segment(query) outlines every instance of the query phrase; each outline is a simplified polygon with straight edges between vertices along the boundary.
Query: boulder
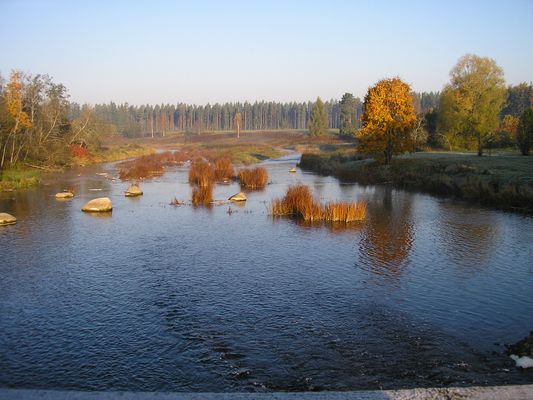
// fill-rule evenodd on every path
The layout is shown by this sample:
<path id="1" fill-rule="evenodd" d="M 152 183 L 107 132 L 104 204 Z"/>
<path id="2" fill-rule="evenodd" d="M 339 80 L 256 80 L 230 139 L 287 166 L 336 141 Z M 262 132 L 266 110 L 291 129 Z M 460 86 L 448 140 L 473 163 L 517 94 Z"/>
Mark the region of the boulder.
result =
<path id="1" fill-rule="evenodd" d="M 125 192 L 125 196 L 128 197 L 134 197 L 143 195 L 143 193 L 138 184 L 131 184 Z"/>
<path id="2" fill-rule="evenodd" d="M 71 198 L 75 195 L 71 192 L 67 191 L 63 192 L 56 193 L 55 198 L 60 199 L 66 199 Z"/>
<path id="3" fill-rule="evenodd" d="M 296 173 L 297 171 L 298 170 L 294 167 L 290 169 L 289 172 L 292 173 Z"/>
<path id="4" fill-rule="evenodd" d="M 230 197 L 228 200 L 237 202 L 246 201 L 247 199 L 247 198 L 245 194 L 246 193 L 240 192 Z"/>
<path id="5" fill-rule="evenodd" d="M 15 224 L 17 220 L 15 217 L 7 213 L 0 213 L 0 226 L 3 225 Z"/>
<path id="6" fill-rule="evenodd" d="M 91 200 L 85 204 L 82 208 L 82 211 L 87 212 L 107 212 L 112 211 L 112 204 L 111 199 L 110 199 L 106 197 L 104 198 L 98 198 Z"/>

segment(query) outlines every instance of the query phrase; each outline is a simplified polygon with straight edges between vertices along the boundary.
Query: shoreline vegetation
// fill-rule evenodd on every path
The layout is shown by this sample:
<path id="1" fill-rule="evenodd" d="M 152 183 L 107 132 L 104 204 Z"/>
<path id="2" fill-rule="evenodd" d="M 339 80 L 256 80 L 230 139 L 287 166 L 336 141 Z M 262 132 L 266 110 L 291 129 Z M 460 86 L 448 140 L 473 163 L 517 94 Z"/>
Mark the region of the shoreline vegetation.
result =
<path id="1" fill-rule="evenodd" d="M 533 213 L 533 163 L 532 158 L 513 154 L 486 155 L 481 157 L 471 153 L 436 152 L 421 152 L 393 158 L 391 164 L 383 164 L 357 153 L 353 151 L 334 151 L 302 154 L 299 168 L 323 175 L 331 175 L 344 182 L 352 182 L 364 185 L 391 185 L 396 188 L 418 191 L 444 197 L 452 197 L 480 205 L 529 214 Z"/>

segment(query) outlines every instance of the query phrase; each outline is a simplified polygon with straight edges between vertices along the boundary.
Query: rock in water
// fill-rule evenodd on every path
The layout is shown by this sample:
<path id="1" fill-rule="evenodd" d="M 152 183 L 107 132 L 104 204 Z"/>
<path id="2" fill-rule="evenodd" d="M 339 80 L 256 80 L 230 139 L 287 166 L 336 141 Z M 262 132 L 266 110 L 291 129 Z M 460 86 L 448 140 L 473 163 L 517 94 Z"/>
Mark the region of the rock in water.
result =
<path id="1" fill-rule="evenodd" d="M 132 197 L 144 195 L 138 184 L 131 184 L 125 192 L 125 196 L 128 197 Z"/>
<path id="2" fill-rule="evenodd" d="M 7 213 L 0 213 L 0 226 L 5 225 L 15 224 L 17 220 L 15 217 Z"/>
<path id="3" fill-rule="evenodd" d="M 112 211 L 112 203 L 110 199 L 106 197 L 104 198 L 97 198 L 92 200 L 88 202 L 82 207 L 82 211 L 87 212 L 107 212 Z"/>
<path id="4" fill-rule="evenodd" d="M 294 167 L 290 169 L 289 172 L 292 173 L 296 173 L 297 171 L 298 170 Z"/>
<path id="5" fill-rule="evenodd" d="M 530 358 L 526 356 L 518 357 L 519 356 L 513 354 L 509 357 L 511 358 L 515 361 L 516 365 L 516 367 L 525 369 L 526 368 L 532 368 L 533 366 L 533 359 Z"/>
<path id="6" fill-rule="evenodd" d="M 71 198 L 75 195 L 71 192 L 67 191 L 64 192 L 56 193 L 55 198 L 60 199 L 66 199 Z"/>
<path id="7" fill-rule="evenodd" d="M 233 201 L 239 202 L 242 201 L 246 201 L 247 199 L 247 198 L 245 194 L 246 193 L 240 192 L 230 197 L 228 200 Z"/>

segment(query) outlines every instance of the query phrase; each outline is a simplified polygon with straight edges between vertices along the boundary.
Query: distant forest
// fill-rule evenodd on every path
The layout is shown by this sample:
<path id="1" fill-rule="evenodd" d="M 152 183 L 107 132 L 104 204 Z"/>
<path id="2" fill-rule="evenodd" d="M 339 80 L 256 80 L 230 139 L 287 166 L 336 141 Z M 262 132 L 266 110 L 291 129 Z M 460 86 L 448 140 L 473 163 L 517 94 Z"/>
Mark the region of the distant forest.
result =
<path id="1" fill-rule="evenodd" d="M 113 133 L 129 137 L 162 136 L 171 132 L 180 132 L 197 133 L 213 131 L 235 131 L 234 120 L 236 113 L 240 112 L 242 116 L 242 130 L 300 129 L 307 129 L 314 102 L 288 103 L 257 101 L 253 103 L 247 102 L 199 105 L 192 105 L 180 103 L 176 105 L 149 105 L 135 106 L 127 104 L 98 104 L 94 106 L 94 114 L 97 119 L 108 124 Z M 422 93 L 413 93 L 416 113 L 422 115 L 438 107 L 439 99 L 439 92 Z M 341 121 L 341 103 L 336 100 L 330 100 L 325 102 L 329 128 L 340 129 Z M 71 102 L 69 119 L 74 120 L 80 117 L 83 112 L 83 106 Z M 355 98 L 354 104 L 357 129 L 363 110 L 363 103 L 359 98 Z"/>

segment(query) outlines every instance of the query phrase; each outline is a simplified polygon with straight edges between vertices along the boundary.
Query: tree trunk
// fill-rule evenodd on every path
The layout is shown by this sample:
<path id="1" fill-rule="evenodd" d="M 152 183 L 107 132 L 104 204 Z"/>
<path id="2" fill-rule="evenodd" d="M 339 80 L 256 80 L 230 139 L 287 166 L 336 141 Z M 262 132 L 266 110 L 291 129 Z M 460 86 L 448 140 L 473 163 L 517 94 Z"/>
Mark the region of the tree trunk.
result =
<path id="1" fill-rule="evenodd" d="M 481 136 L 479 133 L 477 137 L 478 141 L 478 149 L 477 154 L 480 158 L 483 154 L 482 143 Z"/>

